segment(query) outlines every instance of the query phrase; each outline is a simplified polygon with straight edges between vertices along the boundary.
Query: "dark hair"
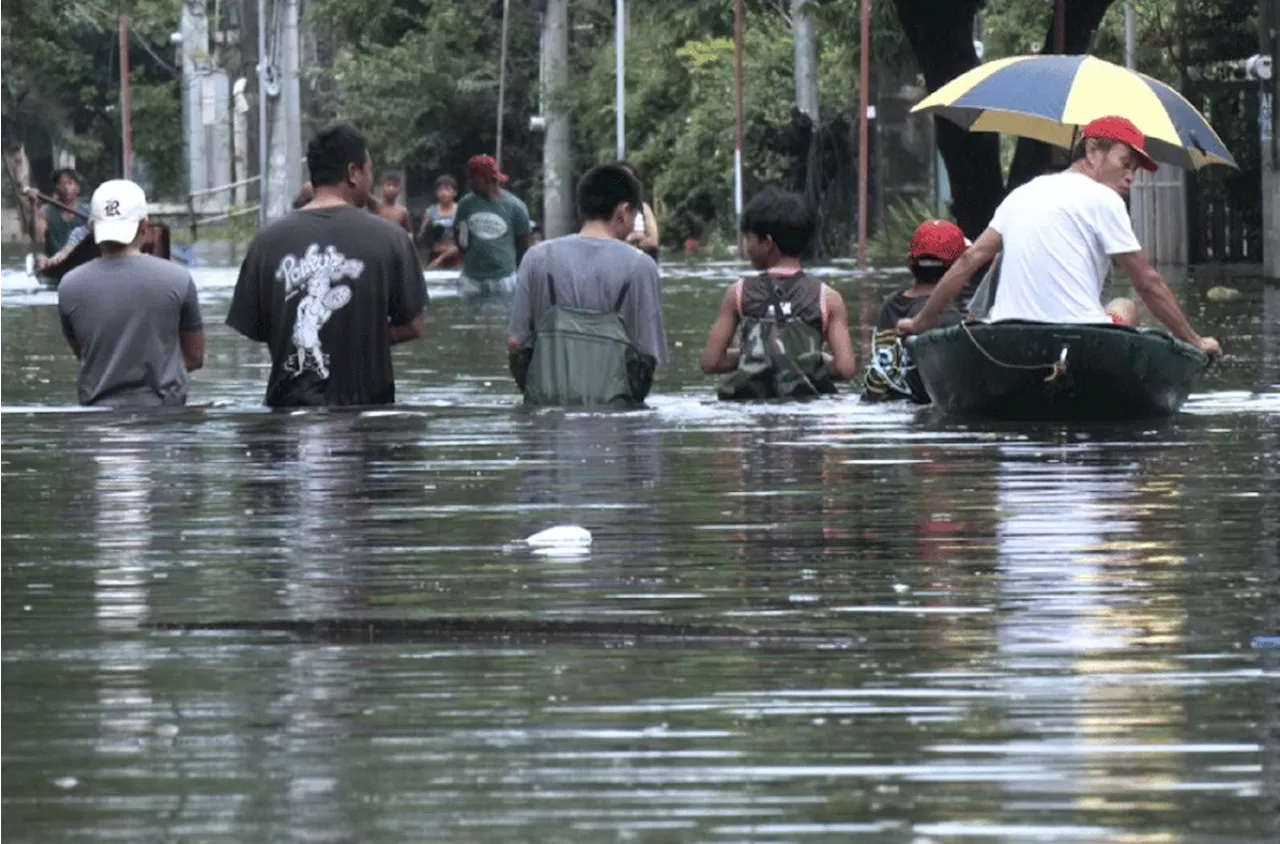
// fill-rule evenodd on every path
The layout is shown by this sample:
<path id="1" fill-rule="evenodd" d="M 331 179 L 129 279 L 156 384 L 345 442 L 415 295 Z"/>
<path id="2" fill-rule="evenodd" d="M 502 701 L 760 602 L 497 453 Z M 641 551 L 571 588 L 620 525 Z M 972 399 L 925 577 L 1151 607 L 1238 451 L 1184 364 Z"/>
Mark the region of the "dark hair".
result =
<path id="1" fill-rule="evenodd" d="M 627 160 L 618 160 L 615 165 L 622 168 L 629 172 L 639 180 L 639 174 L 636 168 Z"/>
<path id="2" fill-rule="evenodd" d="M 381 179 L 381 183 L 386 184 L 402 185 L 402 181 L 401 177 L 398 173 L 392 172 L 384 174 Z"/>
<path id="3" fill-rule="evenodd" d="M 1070 159 L 1070 163 L 1074 163 L 1085 158 L 1087 149 L 1087 141 L 1091 139 L 1082 139 L 1072 148 Z M 1105 153 L 1113 146 L 1115 142 L 1109 139 L 1099 138 L 1093 138 L 1098 150 Z"/>
<path id="4" fill-rule="evenodd" d="M 643 202 L 643 194 L 640 184 L 634 175 L 617 164 L 594 167 L 582 176 L 578 182 L 576 192 L 578 211 L 584 220 L 609 220 L 619 204 L 626 203 L 639 210 Z"/>
<path id="5" fill-rule="evenodd" d="M 74 168 L 57 168 L 52 173 L 52 183 L 55 187 L 62 177 L 66 176 L 79 183 L 80 180 L 78 174 Z"/>
<path id="6" fill-rule="evenodd" d="M 752 198 L 743 211 L 741 221 L 741 231 L 760 238 L 771 237 L 783 256 L 799 257 L 808 246 L 814 234 L 815 220 L 811 207 L 803 195 L 768 187 Z"/>
<path id="7" fill-rule="evenodd" d="M 307 149 L 307 162 L 313 187 L 324 187 L 343 183 L 347 178 L 350 167 L 362 168 L 368 155 L 367 143 L 363 135 L 350 124 L 339 124 L 320 130 L 310 142 Z"/>
<path id="8" fill-rule="evenodd" d="M 435 184 L 435 189 L 438 189 L 443 186 L 448 186 L 457 192 L 457 182 L 451 175 L 443 174 L 436 179 Z"/>

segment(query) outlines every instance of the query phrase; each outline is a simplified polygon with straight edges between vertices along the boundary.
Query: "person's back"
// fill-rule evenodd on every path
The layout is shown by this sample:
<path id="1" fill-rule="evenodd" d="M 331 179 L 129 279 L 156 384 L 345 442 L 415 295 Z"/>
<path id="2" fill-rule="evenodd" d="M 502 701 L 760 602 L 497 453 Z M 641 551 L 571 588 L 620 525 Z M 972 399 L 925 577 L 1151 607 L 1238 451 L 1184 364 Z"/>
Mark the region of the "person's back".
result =
<path id="1" fill-rule="evenodd" d="M 187 372 L 203 362 L 203 326 L 195 283 L 187 270 L 172 262 L 140 253 L 138 246 L 148 235 L 143 226 L 147 207 L 142 190 L 131 182 L 113 181 L 102 184 L 93 199 L 95 232 L 105 254 L 68 272 L 58 288 L 59 310 L 64 333 L 81 362 L 77 388 L 80 404 L 120 407 L 184 406 L 187 398 Z"/>
<path id="2" fill-rule="evenodd" d="M 1101 303 L 1101 289 L 1113 256 L 1140 250 L 1121 197 L 1114 190 L 1081 173 L 1071 170 L 1038 177 L 1014 190 L 1001 205 L 989 225 L 1003 236 L 999 289 L 989 313 L 989 321 L 1020 319 L 1047 322 L 1088 323 L 1110 321 Z"/>
<path id="3" fill-rule="evenodd" d="M 960 228 L 949 221 L 927 220 L 916 229 L 908 250 L 907 265 L 915 281 L 912 287 L 889 295 L 882 303 L 873 333 L 871 354 L 865 379 L 864 398 L 870 400 L 910 399 L 918 403 L 928 403 L 929 399 L 921 380 L 916 372 L 903 338 L 897 333 L 896 326 L 900 320 L 913 318 L 921 312 L 938 282 L 950 266 L 965 253 L 968 243 Z M 938 315 L 938 326 L 949 326 L 960 322 L 963 316 L 949 303 Z"/>
<path id="4" fill-rule="evenodd" d="M 373 176 L 364 140 L 352 127 L 341 126 L 320 132 L 307 151 L 316 197 L 310 204 L 269 225 L 254 238 L 243 261 L 226 324 L 252 340 L 267 343 L 273 360 L 264 401 L 270 407 L 375 405 L 395 402 L 391 345 L 421 336 L 427 293 L 420 263 L 407 231 L 363 209 Z"/>
<path id="5" fill-rule="evenodd" d="M 838 292 L 804 272 L 799 259 L 812 237 L 815 226 L 814 214 L 803 196 L 770 188 L 755 196 L 743 212 L 741 224 L 744 248 L 758 274 L 738 280 L 726 290 L 702 354 L 701 367 L 705 374 L 732 373 L 716 391 L 721 399 L 738 400 L 803 398 L 836 392 L 834 381 L 851 379 L 856 369 L 846 306 Z M 829 358 L 823 351 L 824 343 L 832 350 Z M 733 348 L 734 337 L 739 339 L 738 348 Z"/>
<path id="6" fill-rule="evenodd" d="M 512 372 L 528 403 L 578 406 L 639 404 L 648 394 L 654 369 L 668 361 L 658 270 L 649 258 L 624 242 L 640 203 L 640 189 L 633 176 L 616 166 L 595 167 L 581 178 L 578 188 L 578 205 L 585 219 L 582 233 L 545 241 L 531 248 L 520 265 L 509 323 L 508 349 L 512 354 Z"/>

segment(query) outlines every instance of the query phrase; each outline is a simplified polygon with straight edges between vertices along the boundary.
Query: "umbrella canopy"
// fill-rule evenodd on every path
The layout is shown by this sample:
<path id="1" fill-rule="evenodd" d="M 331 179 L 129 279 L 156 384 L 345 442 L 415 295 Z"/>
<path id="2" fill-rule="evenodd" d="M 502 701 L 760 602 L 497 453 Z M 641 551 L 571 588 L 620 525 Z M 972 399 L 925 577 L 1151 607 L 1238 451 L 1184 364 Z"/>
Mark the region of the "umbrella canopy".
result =
<path id="1" fill-rule="evenodd" d="M 1064 148 L 1073 147 L 1083 126 L 1100 116 L 1117 115 L 1129 118 L 1146 137 L 1146 152 L 1156 161 L 1195 170 L 1214 163 L 1238 167 L 1233 157 L 1203 116 L 1179 93 L 1162 82 L 1092 56 L 1043 55 L 1014 57 L 988 62 L 952 80 L 915 106 L 912 112 L 932 112 L 970 131 L 1002 133 L 1035 139 Z"/>

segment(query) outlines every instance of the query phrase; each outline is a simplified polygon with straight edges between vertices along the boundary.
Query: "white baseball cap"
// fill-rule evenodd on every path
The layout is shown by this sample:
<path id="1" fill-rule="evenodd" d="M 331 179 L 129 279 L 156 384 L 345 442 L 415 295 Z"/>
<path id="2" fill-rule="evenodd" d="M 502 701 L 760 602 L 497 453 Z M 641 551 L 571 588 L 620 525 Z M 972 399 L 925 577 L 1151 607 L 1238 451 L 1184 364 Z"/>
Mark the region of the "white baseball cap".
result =
<path id="1" fill-rule="evenodd" d="M 93 224 L 93 234 L 96 241 L 131 244 L 136 236 L 140 222 L 147 218 L 148 206 L 144 191 L 140 186 L 130 180 L 110 180 L 103 183 L 94 191 L 91 202 L 91 217 Z"/>

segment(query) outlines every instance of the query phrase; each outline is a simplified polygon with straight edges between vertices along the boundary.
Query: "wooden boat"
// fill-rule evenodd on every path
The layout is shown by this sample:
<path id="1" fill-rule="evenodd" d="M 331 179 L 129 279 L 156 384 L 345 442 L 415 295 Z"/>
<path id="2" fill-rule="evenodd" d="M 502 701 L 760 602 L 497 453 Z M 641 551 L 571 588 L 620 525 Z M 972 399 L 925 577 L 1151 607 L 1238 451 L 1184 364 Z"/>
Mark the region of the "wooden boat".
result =
<path id="1" fill-rule="evenodd" d="M 998 419 L 1084 421 L 1129 419 L 1171 415 L 1178 410 L 1209 361 L 1201 351 L 1160 331 L 1107 325 L 1079 325 L 1005 321 L 992 324 L 963 324 L 926 332 L 907 341 L 913 361 L 933 403 L 947 414 Z"/>
<path id="2" fill-rule="evenodd" d="M 72 270 L 100 256 L 100 250 L 91 234 L 74 247 L 64 260 L 48 266 L 37 275 L 46 286 L 56 289 L 64 276 Z M 147 237 L 141 247 L 141 252 L 169 260 L 172 256 L 170 232 L 167 224 L 159 222 L 149 224 Z"/>

